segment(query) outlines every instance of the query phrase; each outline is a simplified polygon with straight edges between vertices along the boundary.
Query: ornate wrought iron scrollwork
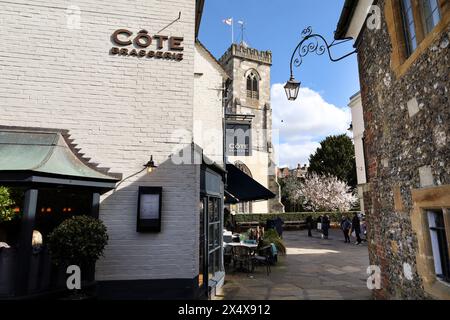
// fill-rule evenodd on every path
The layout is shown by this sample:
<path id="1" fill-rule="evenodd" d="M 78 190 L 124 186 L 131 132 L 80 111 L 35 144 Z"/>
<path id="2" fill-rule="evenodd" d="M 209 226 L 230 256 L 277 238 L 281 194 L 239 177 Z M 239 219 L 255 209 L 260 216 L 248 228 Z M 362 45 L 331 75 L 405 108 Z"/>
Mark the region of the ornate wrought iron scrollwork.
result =
<path id="1" fill-rule="evenodd" d="M 318 37 L 312 36 L 312 28 L 308 27 L 302 31 L 302 40 L 301 44 L 294 53 L 296 56 L 293 62 L 296 67 L 298 67 L 303 63 L 303 58 L 310 53 L 314 52 L 318 55 L 323 55 L 326 50 L 326 45 L 323 44 L 319 45 L 320 43 Z"/>
<path id="2" fill-rule="evenodd" d="M 347 38 L 340 41 L 334 40 L 330 45 L 323 36 L 313 33 L 312 27 L 310 25 L 301 32 L 302 39 L 295 49 L 292 55 L 290 67 L 291 69 L 291 78 L 293 78 L 293 66 L 300 67 L 303 62 L 304 57 L 311 53 L 315 53 L 320 56 L 327 52 L 329 57 L 332 62 L 336 62 L 341 60 L 357 52 L 356 50 L 343 56 L 338 58 L 334 58 L 331 52 L 331 48 L 342 43 L 352 40 L 352 38 Z"/>

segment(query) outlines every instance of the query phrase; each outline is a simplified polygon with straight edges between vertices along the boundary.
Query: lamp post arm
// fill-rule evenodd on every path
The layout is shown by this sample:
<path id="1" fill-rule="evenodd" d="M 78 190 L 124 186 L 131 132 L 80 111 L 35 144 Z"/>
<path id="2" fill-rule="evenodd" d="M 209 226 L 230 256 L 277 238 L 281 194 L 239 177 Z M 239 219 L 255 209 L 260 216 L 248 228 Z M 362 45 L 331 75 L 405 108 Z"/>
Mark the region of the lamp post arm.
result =
<path id="1" fill-rule="evenodd" d="M 296 47 L 292 54 L 290 62 L 290 69 L 291 79 L 294 79 L 293 70 L 294 65 L 298 67 L 302 64 L 302 59 L 307 55 L 312 52 L 314 52 L 318 55 L 323 55 L 327 51 L 329 58 L 332 62 L 337 62 L 353 54 L 357 53 L 357 49 L 345 55 L 338 58 L 333 58 L 331 52 L 331 48 L 338 45 L 352 40 L 352 38 L 346 38 L 339 42 L 333 41 L 330 45 L 322 35 L 312 33 L 312 28 L 308 27 L 302 31 L 303 38 L 300 42 Z M 324 43 L 322 44 L 318 43 L 320 39 Z M 299 57 L 295 58 L 297 54 Z M 309 40 L 313 40 L 309 42 Z"/>
<path id="2" fill-rule="evenodd" d="M 294 58 L 296 54 L 297 51 L 307 39 L 308 38 L 304 38 L 296 47 L 293 52 L 291 57 L 290 64 L 290 78 L 292 79 L 294 78 L 293 73 L 293 66 Z"/>
<path id="3" fill-rule="evenodd" d="M 294 58 L 297 52 L 302 46 L 305 42 L 311 38 L 317 37 L 321 37 L 324 41 L 326 43 L 325 39 L 321 36 L 317 34 L 312 34 L 303 38 L 297 46 L 293 52 L 290 62 L 290 68 L 291 78 L 293 78 L 293 70 Z M 330 57 L 331 59 L 331 56 Z"/>

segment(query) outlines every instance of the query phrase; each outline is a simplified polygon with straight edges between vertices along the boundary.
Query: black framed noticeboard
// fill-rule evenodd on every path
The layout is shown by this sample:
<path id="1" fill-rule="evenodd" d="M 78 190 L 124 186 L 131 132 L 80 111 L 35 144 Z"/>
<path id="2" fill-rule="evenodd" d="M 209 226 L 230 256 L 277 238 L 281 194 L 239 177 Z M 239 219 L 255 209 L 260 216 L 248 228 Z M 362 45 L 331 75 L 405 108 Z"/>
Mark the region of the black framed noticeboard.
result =
<path id="1" fill-rule="evenodd" d="M 138 207 L 137 214 L 137 232 L 161 232 L 161 215 L 162 193 L 162 187 L 139 187 Z"/>

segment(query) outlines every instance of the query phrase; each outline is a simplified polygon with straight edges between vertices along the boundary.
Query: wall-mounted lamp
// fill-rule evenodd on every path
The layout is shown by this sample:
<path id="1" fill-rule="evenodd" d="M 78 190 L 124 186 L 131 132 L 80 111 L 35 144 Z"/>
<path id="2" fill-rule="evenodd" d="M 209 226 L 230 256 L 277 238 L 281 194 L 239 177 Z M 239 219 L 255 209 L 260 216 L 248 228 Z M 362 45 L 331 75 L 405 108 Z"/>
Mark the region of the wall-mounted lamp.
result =
<path id="1" fill-rule="evenodd" d="M 152 155 L 150 159 L 144 166 L 147 170 L 147 171 L 149 174 L 153 172 L 157 167 L 154 162 L 153 160 L 153 156 Z"/>
<path id="2" fill-rule="evenodd" d="M 129 179 L 137 175 L 143 173 L 146 169 L 149 174 L 153 172 L 157 167 L 154 162 L 153 157 L 153 155 L 152 155 L 147 163 L 143 165 L 144 168 L 133 174 L 123 179 L 116 185 L 115 189 L 117 190 L 120 185 Z"/>

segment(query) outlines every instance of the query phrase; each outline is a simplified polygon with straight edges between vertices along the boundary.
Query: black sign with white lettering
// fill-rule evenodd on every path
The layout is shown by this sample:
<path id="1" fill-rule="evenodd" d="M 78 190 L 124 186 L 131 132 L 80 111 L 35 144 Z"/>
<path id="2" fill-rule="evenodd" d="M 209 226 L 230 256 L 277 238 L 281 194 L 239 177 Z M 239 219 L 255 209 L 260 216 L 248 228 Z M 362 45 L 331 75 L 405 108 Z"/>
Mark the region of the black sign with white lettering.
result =
<path id="1" fill-rule="evenodd" d="M 226 151 L 228 156 L 252 156 L 251 131 L 251 124 L 233 123 L 228 123 L 226 127 Z"/>

